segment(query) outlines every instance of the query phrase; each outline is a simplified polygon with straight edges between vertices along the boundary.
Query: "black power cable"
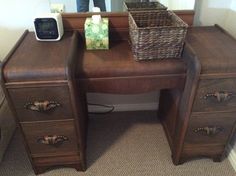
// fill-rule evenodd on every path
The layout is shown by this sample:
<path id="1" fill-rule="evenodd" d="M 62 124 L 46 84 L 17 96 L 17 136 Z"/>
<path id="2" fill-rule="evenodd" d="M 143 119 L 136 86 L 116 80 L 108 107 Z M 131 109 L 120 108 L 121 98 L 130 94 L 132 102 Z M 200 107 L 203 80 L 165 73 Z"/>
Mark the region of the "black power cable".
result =
<path id="1" fill-rule="evenodd" d="M 88 105 L 95 106 L 103 107 L 108 108 L 109 108 L 111 109 L 105 112 L 89 112 L 89 114 L 107 114 L 113 112 L 115 108 L 113 105 L 108 105 L 98 104 L 92 103 L 88 103 Z"/>

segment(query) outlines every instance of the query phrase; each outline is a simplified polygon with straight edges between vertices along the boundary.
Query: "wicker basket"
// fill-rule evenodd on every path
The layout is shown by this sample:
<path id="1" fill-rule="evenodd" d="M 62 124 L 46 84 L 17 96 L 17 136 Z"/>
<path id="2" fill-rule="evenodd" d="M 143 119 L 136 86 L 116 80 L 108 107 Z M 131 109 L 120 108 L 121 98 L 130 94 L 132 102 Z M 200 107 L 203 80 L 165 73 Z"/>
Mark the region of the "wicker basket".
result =
<path id="1" fill-rule="evenodd" d="M 188 25 L 184 22 L 176 15 L 171 11 L 151 11 L 149 12 L 145 11 L 139 12 L 129 12 L 129 32 L 132 46 L 132 50 L 136 60 L 148 60 L 170 58 L 180 58 L 182 51 Z"/>
<path id="2" fill-rule="evenodd" d="M 166 7 L 160 3 L 158 2 L 124 2 L 124 11 L 142 11 L 157 10 L 165 10 L 168 8 Z"/>

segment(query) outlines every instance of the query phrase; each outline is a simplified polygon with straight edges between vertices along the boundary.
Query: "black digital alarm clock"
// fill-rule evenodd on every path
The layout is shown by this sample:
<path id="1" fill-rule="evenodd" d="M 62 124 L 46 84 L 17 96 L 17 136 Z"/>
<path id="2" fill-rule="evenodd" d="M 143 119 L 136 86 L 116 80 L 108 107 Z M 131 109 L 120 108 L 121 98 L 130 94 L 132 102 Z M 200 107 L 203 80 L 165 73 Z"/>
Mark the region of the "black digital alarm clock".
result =
<path id="1" fill-rule="evenodd" d="M 37 17 L 34 20 L 34 24 L 36 39 L 42 41 L 56 41 L 60 40 L 63 35 L 64 32 L 63 27 L 62 18 L 60 14 L 58 13 L 50 13 L 52 14 L 48 14 Z"/>

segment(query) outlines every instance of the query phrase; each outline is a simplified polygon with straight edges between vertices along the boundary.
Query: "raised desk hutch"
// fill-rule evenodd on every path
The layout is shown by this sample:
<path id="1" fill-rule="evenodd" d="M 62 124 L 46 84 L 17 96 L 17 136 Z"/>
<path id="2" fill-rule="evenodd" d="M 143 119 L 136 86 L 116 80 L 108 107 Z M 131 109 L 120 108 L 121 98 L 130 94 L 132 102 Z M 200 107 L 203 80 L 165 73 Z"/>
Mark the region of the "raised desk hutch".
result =
<path id="1" fill-rule="evenodd" d="M 108 16 L 110 20 L 110 49 L 101 51 L 87 51 L 84 46 L 83 35 L 83 26 L 85 18 L 91 14 L 71 14 L 62 16 L 66 32 L 60 42 L 38 42 L 32 32 L 26 31 L 6 58 L 1 69 L 2 84 L 24 138 L 24 143 L 35 173 L 41 173 L 53 166 L 67 166 L 82 170 L 86 170 L 86 149 L 87 113 L 86 92 L 97 92 L 123 94 L 141 93 L 160 90 L 160 100 L 158 114 L 164 128 L 172 153 L 173 163 L 177 165 L 190 158 L 202 156 L 211 158 L 215 161 L 220 161 L 225 151 L 226 146 L 233 134 L 236 120 L 235 113 L 235 106 L 236 50 L 236 41 L 218 26 L 206 27 L 190 27 L 188 33 L 182 57 L 162 60 L 138 62 L 134 60 L 128 40 L 128 19 L 126 13 L 105 13 L 104 16 Z M 176 12 L 191 25 L 192 16 L 182 12 Z"/>

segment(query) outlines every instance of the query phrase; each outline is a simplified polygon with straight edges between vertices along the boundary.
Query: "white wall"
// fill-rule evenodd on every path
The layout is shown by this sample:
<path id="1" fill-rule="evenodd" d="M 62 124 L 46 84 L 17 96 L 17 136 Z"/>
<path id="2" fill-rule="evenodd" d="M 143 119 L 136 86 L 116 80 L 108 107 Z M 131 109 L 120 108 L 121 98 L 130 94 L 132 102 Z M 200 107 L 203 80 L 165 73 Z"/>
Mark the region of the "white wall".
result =
<path id="1" fill-rule="evenodd" d="M 76 4 L 76 0 L 49 0 L 50 3 L 61 3 L 65 5 L 65 11 L 68 12 L 77 12 Z"/>
<path id="2" fill-rule="evenodd" d="M 236 37 L 236 0 L 197 0 L 196 3 L 196 12 L 194 25 L 211 25 L 218 24 L 228 31 L 229 32 L 234 36 Z"/>
<path id="3" fill-rule="evenodd" d="M 0 21 L 0 26 L 1 26 L 13 29 L 31 28 L 32 26 L 32 20 L 34 16 L 40 13 L 46 12 L 50 12 L 48 0 L 20 0 L 22 1 L 16 0 L 7 0 L 9 1 L 4 0 L 0 0 L 0 16 L 1 14 Z"/>
<path id="4" fill-rule="evenodd" d="M 5 1 L 7 0 L 0 0 L 0 54 L 0 60 L 2 60 L 6 55 L 21 35 L 25 29 L 33 29 L 33 17 L 39 13 L 45 12 L 49 12 L 49 5 L 48 0 L 11 0 Z"/>
<path id="5" fill-rule="evenodd" d="M 236 0 L 232 0 L 230 7 L 226 16 L 226 18 L 224 26 L 226 30 L 228 30 L 236 39 Z"/>
<path id="6" fill-rule="evenodd" d="M 169 9 L 174 10 L 190 10 L 194 9 L 195 1 L 196 0 L 171 0 L 173 1 L 169 1 Z"/>
<path id="7" fill-rule="evenodd" d="M 231 0 L 197 0 L 196 3 L 196 8 L 199 7 L 198 11 L 196 13 L 195 24 L 198 25 L 211 25 L 216 24 L 223 25 L 228 11 L 230 6 Z"/>

